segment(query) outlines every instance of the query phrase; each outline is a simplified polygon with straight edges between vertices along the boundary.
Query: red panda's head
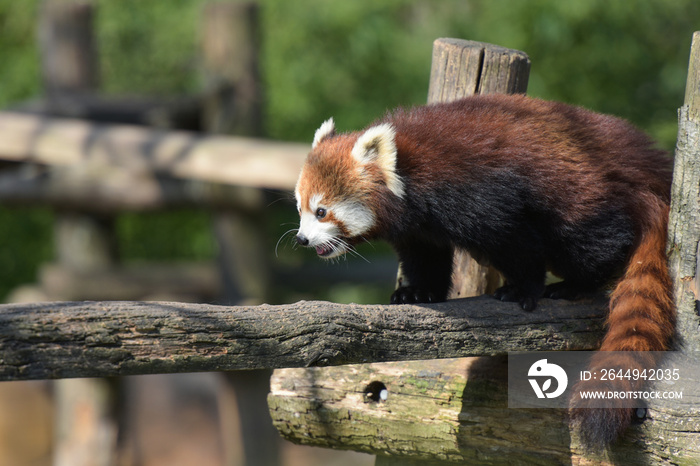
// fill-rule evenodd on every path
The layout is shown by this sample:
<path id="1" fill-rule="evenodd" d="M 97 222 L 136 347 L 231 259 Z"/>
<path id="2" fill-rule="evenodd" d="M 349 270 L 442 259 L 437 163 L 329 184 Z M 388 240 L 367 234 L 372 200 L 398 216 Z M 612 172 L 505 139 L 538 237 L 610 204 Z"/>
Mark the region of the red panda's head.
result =
<path id="1" fill-rule="evenodd" d="M 297 242 L 302 245 L 315 248 L 318 255 L 324 258 L 334 258 L 346 253 L 376 226 L 377 196 L 387 191 L 398 197 L 404 197 L 404 184 L 396 172 L 396 154 L 395 131 L 390 124 L 380 124 L 369 128 L 362 133 L 336 134 L 333 119 L 328 119 L 315 133 L 312 149 L 305 162 L 296 186 L 295 193 L 300 220 Z"/>

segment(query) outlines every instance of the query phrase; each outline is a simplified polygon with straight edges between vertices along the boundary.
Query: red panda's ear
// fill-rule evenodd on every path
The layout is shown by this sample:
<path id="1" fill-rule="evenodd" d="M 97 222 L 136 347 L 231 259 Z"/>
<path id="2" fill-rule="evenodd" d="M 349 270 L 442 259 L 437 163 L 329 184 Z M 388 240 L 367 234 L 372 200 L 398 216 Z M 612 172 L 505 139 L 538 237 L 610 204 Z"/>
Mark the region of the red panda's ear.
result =
<path id="1" fill-rule="evenodd" d="M 396 134 L 394 128 L 389 124 L 384 123 L 370 128 L 360 135 L 351 152 L 353 158 L 362 165 L 373 164 L 377 165 L 383 173 L 387 187 L 397 196 L 402 197 L 404 193 L 404 187 L 401 179 L 396 172 L 396 166 L 397 150 L 395 140 Z"/>
<path id="2" fill-rule="evenodd" d="M 314 148 L 324 139 L 331 136 L 335 135 L 335 130 L 334 121 L 332 117 L 323 123 L 315 133 L 312 145 L 312 148 Z"/>

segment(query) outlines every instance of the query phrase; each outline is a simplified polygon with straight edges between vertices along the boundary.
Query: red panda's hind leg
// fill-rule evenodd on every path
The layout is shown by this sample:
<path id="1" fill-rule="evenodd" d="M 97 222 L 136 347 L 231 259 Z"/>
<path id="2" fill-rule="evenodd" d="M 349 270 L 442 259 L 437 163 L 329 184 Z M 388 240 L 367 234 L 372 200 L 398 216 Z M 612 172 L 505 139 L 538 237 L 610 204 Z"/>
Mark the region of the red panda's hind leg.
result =
<path id="1" fill-rule="evenodd" d="M 494 298 L 506 302 L 518 302 L 523 310 L 530 312 L 536 308 L 538 300 L 541 294 L 541 292 L 536 291 L 529 293 L 524 292 L 517 286 L 506 283 L 505 285 L 497 289 L 494 293 Z"/>
<path id="2" fill-rule="evenodd" d="M 518 255 L 514 253 L 510 254 L 511 261 L 502 261 L 503 256 L 492 257 L 491 262 L 505 277 L 506 281 L 505 285 L 497 289 L 494 293 L 494 297 L 502 301 L 519 303 L 522 309 L 529 312 L 535 309 L 538 301 L 544 293 L 545 269 L 544 261 L 534 253 L 524 250 Z"/>
<path id="3" fill-rule="evenodd" d="M 420 241 L 412 241 L 394 246 L 397 251 L 401 265 L 403 280 L 391 296 L 391 304 L 404 304 L 434 302 L 441 302 L 446 300 L 450 288 L 453 263 L 453 247 L 437 245 Z"/>

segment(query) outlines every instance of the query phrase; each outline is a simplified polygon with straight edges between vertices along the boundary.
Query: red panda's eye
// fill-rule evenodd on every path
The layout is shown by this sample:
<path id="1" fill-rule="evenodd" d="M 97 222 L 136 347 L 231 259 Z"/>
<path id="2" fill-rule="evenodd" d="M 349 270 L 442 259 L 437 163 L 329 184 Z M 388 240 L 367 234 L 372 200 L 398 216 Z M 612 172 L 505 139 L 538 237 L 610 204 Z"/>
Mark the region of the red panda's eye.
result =
<path id="1" fill-rule="evenodd" d="M 316 211 L 316 217 L 319 219 L 321 219 L 325 217 L 327 213 L 326 209 L 322 208 L 318 208 Z"/>

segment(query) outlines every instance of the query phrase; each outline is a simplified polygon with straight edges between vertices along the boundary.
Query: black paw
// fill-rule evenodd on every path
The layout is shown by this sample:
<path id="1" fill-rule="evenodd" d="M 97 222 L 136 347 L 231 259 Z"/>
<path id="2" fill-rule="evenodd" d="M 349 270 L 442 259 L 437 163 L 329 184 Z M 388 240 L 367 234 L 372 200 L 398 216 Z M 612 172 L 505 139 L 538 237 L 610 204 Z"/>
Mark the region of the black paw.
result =
<path id="1" fill-rule="evenodd" d="M 533 311 L 536 308 L 538 299 L 532 296 L 526 295 L 511 285 L 506 284 L 495 291 L 493 296 L 498 300 L 506 302 L 515 302 L 519 303 L 522 309 L 529 312 Z"/>
<path id="2" fill-rule="evenodd" d="M 431 303 L 436 301 L 434 294 L 430 292 L 409 286 L 410 287 L 399 287 L 391 296 L 391 304 L 402 304 L 425 303 Z"/>

